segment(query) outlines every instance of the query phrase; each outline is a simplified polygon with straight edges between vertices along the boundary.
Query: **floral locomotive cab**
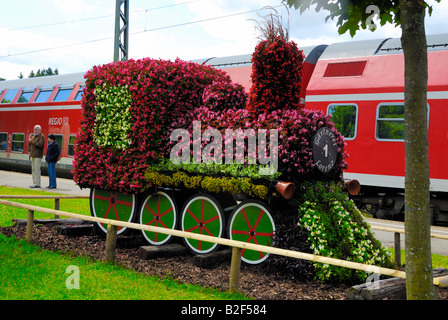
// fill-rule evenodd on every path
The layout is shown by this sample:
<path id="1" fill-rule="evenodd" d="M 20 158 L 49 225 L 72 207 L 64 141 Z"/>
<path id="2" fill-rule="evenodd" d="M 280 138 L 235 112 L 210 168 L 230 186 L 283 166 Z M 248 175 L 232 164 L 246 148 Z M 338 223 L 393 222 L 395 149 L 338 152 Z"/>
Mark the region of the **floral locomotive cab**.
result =
<path id="1" fill-rule="evenodd" d="M 76 135 L 73 177 L 79 187 L 91 189 L 90 202 L 92 216 L 127 221 L 265 245 L 273 245 L 276 227 L 276 201 L 286 201 L 291 198 L 298 183 L 315 180 L 340 181 L 345 164 L 344 139 L 335 129 L 329 118 L 321 113 L 298 108 L 268 110 L 256 115 L 248 105 L 248 97 L 241 85 L 233 83 L 225 72 L 208 66 L 191 62 L 158 60 L 148 58 L 97 66 L 85 74 L 86 84 L 81 102 L 83 111 L 80 132 Z M 195 255 L 219 250 L 218 244 L 184 238 L 185 244 Z M 152 245 L 167 244 L 173 237 L 160 233 L 142 231 L 145 240 Z M 242 254 L 243 261 L 250 264 L 258 264 L 269 258 L 267 253 L 244 250 Z M 107 232 L 107 226 L 97 224 L 102 234 Z M 133 232 L 125 228 L 119 228 L 118 234 Z"/>

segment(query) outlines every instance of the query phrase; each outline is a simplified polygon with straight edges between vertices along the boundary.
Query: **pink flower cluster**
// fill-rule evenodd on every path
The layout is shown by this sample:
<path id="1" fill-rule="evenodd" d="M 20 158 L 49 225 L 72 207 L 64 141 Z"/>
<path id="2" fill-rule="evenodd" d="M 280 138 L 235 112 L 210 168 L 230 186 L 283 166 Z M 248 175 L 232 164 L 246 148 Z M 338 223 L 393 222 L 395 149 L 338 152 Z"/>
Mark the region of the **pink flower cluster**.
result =
<path id="1" fill-rule="evenodd" d="M 74 180 L 82 187 L 97 188 L 130 193 L 140 193 L 149 187 L 145 181 L 144 174 L 149 165 L 162 156 L 169 157 L 170 145 L 169 135 L 174 129 L 190 127 L 196 116 L 196 110 L 205 104 L 212 110 L 219 107 L 225 109 L 223 105 L 229 103 L 234 107 L 245 107 L 247 97 L 242 86 L 233 84 L 226 73 L 211 67 L 183 61 L 178 59 L 174 61 L 148 59 L 132 60 L 93 67 L 85 76 L 86 85 L 81 103 L 83 110 L 80 130 L 76 137 L 73 170 Z M 130 110 L 133 125 L 129 137 L 131 144 L 127 149 L 118 151 L 96 145 L 93 138 L 96 118 L 95 109 L 96 102 L 95 89 L 105 83 L 109 86 L 127 87 L 133 96 Z"/>
<path id="2" fill-rule="evenodd" d="M 327 180 L 340 178 L 343 170 L 347 167 L 346 159 L 349 155 L 343 150 L 346 144 L 342 136 L 339 134 L 328 116 L 319 111 L 315 111 L 303 109 L 281 110 L 276 110 L 269 113 L 260 113 L 256 119 L 248 109 L 229 109 L 222 113 L 211 112 L 204 108 L 199 116 L 202 126 L 202 130 L 212 127 L 220 130 L 224 137 L 225 129 L 241 129 L 245 130 L 251 128 L 257 132 L 261 129 L 267 129 L 269 137 L 269 129 L 278 129 L 278 171 L 282 174 L 279 179 L 289 181 L 301 181 L 307 179 L 313 180 L 318 179 Z M 313 135 L 322 127 L 328 127 L 335 133 L 338 147 L 338 154 L 336 163 L 330 173 L 323 175 L 317 169 L 313 160 L 312 145 L 311 146 Z M 248 151 L 246 142 L 245 149 L 245 155 Z M 235 143 L 233 153 L 237 153 Z M 223 147 L 223 159 L 225 156 L 225 151 Z"/>
<path id="3" fill-rule="evenodd" d="M 303 52 L 297 48 L 297 45 L 292 41 L 287 42 L 283 39 L 279 37 L 274 40 L 265 40 L 258 43 L 252 56 L 252 75 L 251 73 L 252 84 L 248 108 L 253 114 L 268 113 L 274 110 L 297 108 L 300 100 L 300 94 L 302 83 L 302 69 L 304 57 Z"/>

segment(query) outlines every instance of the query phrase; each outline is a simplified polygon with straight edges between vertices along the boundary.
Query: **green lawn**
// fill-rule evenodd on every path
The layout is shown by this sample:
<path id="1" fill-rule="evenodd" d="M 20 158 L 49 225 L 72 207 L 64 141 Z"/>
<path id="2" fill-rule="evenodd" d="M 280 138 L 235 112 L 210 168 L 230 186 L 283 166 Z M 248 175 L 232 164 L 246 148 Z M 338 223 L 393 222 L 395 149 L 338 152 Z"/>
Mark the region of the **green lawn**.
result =
<path id="1" fill-rule="evenodd" d="M 205 288 L 195 285 L 182 284 L 172 279 L 149 276 L 116 265 L 98 261 L 93 261 L 87 257 L 73 257 L 69 255 L 45 250 L 40 250 L 38 246 L 30 244 L 25 241 L 6 237 L 0 234 L 0 300 L 139 300 L 216 300 L 233 299 L 237 300 L 246 299 L 246 297 L 216 290 Z"/>
<path id="2" fill-rule="evenodd" d="M 85 300 L 106 299 L 123 300 L 127 299 L 138 300 L 192 300 L 233 299 L 240 300 L 248 298 L 241 295 L 230 294 L 217 290 L 213 290 L 191 285 L 181 284 L 169 278 L 162 279 L 145 275 L 119 266 L 98 261 L 93 261 L 87 257 L 74 257 L 67 254 L 42 250 L 37 246 L 14 238 L 8 238 L 0 234 L 0 300 L 12 299 L 17 300 L 27 299 L 52 300 L 66 299 Z M 81 214 L 90 215 L 89 199 L 62 199 L 60 205 L 61 210 Z M 27 210 L 0 205 L 0 226 L 11 226 L 13 218 L 27 219 Z M 51 194 L 47 192 L 15 188 L 8 188 L 0 186 L 0 194 L 8 194 L 23 195 L 34 194 L 38 195 Z M 54 208 L 54 200 L 38 199 L 40 200 L 18 199 L 13 201 L 31 204 L 43 207 Z M 432 255 L 433 268 L 441 267 L 448 268 L 448 257 L 439 255 Z M 36 212 L 34 218 L 53 218 L 53 215 Z M 79 279 L 73 271 L 70 266 L 75 266 L 79 272 Z M 79 288 L 70 289 L 78 282 Z M 402 251 L 402 262 L 404 263 L 404 251 Z M 80 282 L 69 281 L 77 278 Z"/>
<path id="3" fill-rule="evenodd" d="M 60 210 L 63 211 L 86 215 L 90 215 L 89 200 L 87 199 L 60 199 Z M 12 219 L 27 219 L 27 210 L 2 205 L 0 208 L 0 226 L 13 226 Z M 15 188 L 0 186 L 0 195 L 63 195 L 61 194 L 57 194 L 44 191 L 39 191 L 27 189 Z M 51 209 L 54 209 L 55 205 L 55 200 L 51 199 L 1 199 L 5 200 L 34 205 Z M 35 219 L 50 219 L 55 217 L 50 214 L 35 212 Z"/>
<path id="4" fill-rule="evenodd" d="M 223 300 L 231 299 L 236 300 L 249 299 L 240 294 L 231 294 L 194 285 L 182 284 L 169 278 L 151 277 L 120 266 L 99 261 L 94 261 L 87 257 L 74 257 L 64 253 L 42 250 L 36 245 L 0 234 L 0 300 L 104 300 L 108 299 L 121 300 Z M 61 199 L 60 210 L 89 215 L 89 199 Z M 12 218 L 27 218 L 27 210 L 0 205 L 0 226 L 12 226 Z M 17 195 L 26 195 L 33 194 L 38 195 L 51 194 L 47 192 L 15 188 L 8 188 L 0 186 L 0 194 Z M 43 207 L 54 208 L 54 200 L 40 199 L 36 200 L 24 199 L 11 201 L 31 204 Z M 35 218 L 53 218 L 52 215 L 35 212 Z M 79 283 L 79 289 L 74 285 Z"/>

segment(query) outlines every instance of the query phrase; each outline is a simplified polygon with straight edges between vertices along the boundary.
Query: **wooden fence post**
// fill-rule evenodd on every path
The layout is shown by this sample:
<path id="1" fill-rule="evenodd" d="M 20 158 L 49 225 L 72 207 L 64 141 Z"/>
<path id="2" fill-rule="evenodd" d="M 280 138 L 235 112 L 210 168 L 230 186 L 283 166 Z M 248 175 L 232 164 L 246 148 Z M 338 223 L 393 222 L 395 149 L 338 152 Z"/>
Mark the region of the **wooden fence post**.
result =
<path id="1" fill-rule="evenodd" d="M 401 265 L 401 248 L 400 237 L 400 233 L 396 232 L 394 234 L 394 245 L 395 257 L 395 261 L 398 267 L 402 266 Z"/>
<path id="2" fill-rule="evenodd" d="M 28 213 L 26 230 L 26 234 L 25 239 L 30 242 L 32 239 L 32 233 L 34 216 L 34 212 L 33 210 L 29 210 Z"/>
<path id="3" fill-rule="evenodd" d="M 60 208 L 60 198 L 55 198 L 55 210 L 58 210 L 59 212 Z M 59 215 L 55 215 L 54 217 L 55 219 L 59 219 L 60 218 Z"/>
<path id="4" fill-rule="evenodd" d="M 238 247 L 233 247 L 232 250 L 231 266 L 230 277 L 229 291 L 232 292 L 237 292 L 239 289 L 240 268 L 241 264 L 241 255 L 242 249 Z"/>
<path id="5" fill-rule="evenodd" d="M 117 233 L 118 227 L 114 225 L 109 224 L 107 230 L 106 240 L 106 244 L 105 261 L 108 262 L 114 262 L 115 256 L 116 241 L 117 237 Z"/>

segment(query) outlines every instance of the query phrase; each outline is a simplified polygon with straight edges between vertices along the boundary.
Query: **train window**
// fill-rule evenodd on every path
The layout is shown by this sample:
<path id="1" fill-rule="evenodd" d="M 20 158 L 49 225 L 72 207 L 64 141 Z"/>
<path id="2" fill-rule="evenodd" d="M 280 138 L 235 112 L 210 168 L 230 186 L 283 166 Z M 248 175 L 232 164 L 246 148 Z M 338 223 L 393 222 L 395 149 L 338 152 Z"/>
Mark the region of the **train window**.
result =
<path id="1" fill-rule="evenodd" d="M 352 62 L 347 62 L 329 63 L 324 74 L 324 77 L 341 77 L 362 76 L 367 62 L 368 61 L 350 61 Z"/>
<path id="2" fill-rule="evenodd" d="M 74 149 L 75 135 L 70 135 L 69 137 L 68 152 L 68 156 L 73 157 L 74 155 Z"/>
<path id="3" fill-rule="evenodd" d="M 11 103 L 16 95 L 19 89 L 8 89 L 1 102 L 2 103 Z"/>
<path id="4" fill-rule="evenodd" d="M 24 89 L 22 93 L 17 101 L 17 103 L 28 103 L 32 96 L 34 92 L 34 89 Z"/>
<path id="5" fill-rule="evenodd" d="M 358 109 L 357 105 L 351 104 L 349 105 L 335 104 L 328 105 L 327 114 L 331 115 L 331 119 L 339 133 L 347 140 L 351 140 L 355 139 L 356 135 L 357 127 Z"/>
<path id="6" fill-rule="evenodd" d="M 404 140 L 404 104 L 382 104 L 378 106 L 377 114 L 376 135 L 377 139 L 382 140 Z"/>
<path id="7" fill-rule="evenodd" d="M 12 141 L 11 150 L 13 152 L 23 153 L 24 149 L 25 134 L 23 133 L 13 133 L 12 137 Z"/>
<path id="8" fill-rule="evenodd" d="M 80 87 L 80 88 L 76 95 L 74 99 L 76 101 L 80 101 L 82 99 L 83 91 L 83 87 Z"/>
<path id="9" fill-rule="evenodd" d="M 64 87 L 61 87 L 58 92 L 56 96 L 53 101 L 57 102 L 66 101 L 67 101 L 70 95 L 73 90 L 73 87 L 68 88 Z"/>
<path id="10" fill-rule="evenodd" d="M 51 88 L 45 89 L 41 88 L 39 93 L 34 102 L 44 102 L 48 101 L 49 98 L 52 92 L 53 88 Z"/>
<path id="11" fill-rule="evenodd" d="M 9 134 L 1 132 L 3 133 L 0 133 L 0 151 L 6 151 L 7 147 L 7 141 L 8 135 Z"/>

